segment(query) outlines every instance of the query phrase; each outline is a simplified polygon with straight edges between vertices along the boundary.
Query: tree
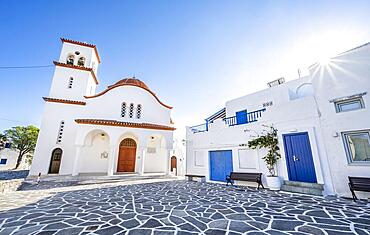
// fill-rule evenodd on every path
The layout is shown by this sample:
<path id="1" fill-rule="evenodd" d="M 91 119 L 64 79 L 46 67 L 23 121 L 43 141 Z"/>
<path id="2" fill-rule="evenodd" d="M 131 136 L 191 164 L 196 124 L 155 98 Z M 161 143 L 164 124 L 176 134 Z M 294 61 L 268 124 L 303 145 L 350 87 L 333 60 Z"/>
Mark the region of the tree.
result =
<path id="1" fill-rule="evenodd" d="M 6 135 L 0 133 L 0 150 L 4 148 L 7 141 L 7 139 Z"/>
<path id="2" fill-rule="evenodd" d="M 265 162 L 270 174 L 270 176 L 275 176 L 275 167 L 277 163 L 277 162 L 281 157 L 279 150 L 277 134 L 277 129 L 275 129 L 272 125 L 268 127 L 271 130 L 267 131 L 265 129 L 264 134 L 263 134 L 252 140 L 248 142 L 248 147 L 253 149 L 257 149 L 264 148 L 268 149 L 268 153 L 262 158 Z"/>
<path id="3" fill-rule="evenodd" d="M 18 150 L 19 152 L 16 164 L 15 169 L 17 169 L 22 161 L 23 157 L 24 156 L 29 153 L 31 153 L 34 151 L 36 144 L 39 131 L 40 130 L 36 127 L 32 125 L 25 127 L 21 126 L 17 126 L 10 129 L 4 132 L 7 138 L 11 143 L 11 147 Z"/>

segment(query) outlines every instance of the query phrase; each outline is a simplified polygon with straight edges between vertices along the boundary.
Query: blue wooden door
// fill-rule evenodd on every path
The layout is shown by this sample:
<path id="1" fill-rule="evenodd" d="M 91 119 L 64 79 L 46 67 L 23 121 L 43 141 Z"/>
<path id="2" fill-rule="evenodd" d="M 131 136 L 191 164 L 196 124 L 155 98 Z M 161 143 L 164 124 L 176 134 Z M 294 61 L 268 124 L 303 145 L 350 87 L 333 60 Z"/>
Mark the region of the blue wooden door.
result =
<path id="1" fill-rule="evenodd" d="M 304 132 L 300 133 L 289 134 L 283 135 L 285 152 L 286 160 L 288 171 L 289 180 L 294 181 L 317 183 L 316 175 L 314 165 L 311 148 L 309 140 L 308 133 Z"/>
<path id="2" fill-rule="evenodd" d="M 231 173 L 233 169 L 232 158 L 232 151 L 230 150 L 223 150 L 221 151 L 211 151 L 209 152 L 210 160 L 210 180 L 217 181 L 226 182 L 226 176 L 230 174 L 230 171 Z"/>
<path id="3" fill-rule="evenodd" d="M 236 112 L 236 120 L 238 125 L 247 123 L 248 122 L 247 117 L 247 110 L 243 110 L 243 111 Z"/>

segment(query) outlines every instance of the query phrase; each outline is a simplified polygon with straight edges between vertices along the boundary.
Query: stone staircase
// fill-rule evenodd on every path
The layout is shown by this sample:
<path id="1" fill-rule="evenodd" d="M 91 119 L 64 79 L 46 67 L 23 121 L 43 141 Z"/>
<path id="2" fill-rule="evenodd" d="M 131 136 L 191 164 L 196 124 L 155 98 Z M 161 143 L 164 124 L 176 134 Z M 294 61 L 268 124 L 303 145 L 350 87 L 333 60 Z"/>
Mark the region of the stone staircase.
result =
<path id="1" fill-rule="evenodd" d="M 313 195 L 322 196 L 323 194 L 323 189 L 324 189 L 322 184 L 312 183 L 300 182 L 294 181 L 290 181 L 284 180 L 284 182 L 281 188 L 282 191 L 292 192 L 305 194 L 309 194 Z"/>

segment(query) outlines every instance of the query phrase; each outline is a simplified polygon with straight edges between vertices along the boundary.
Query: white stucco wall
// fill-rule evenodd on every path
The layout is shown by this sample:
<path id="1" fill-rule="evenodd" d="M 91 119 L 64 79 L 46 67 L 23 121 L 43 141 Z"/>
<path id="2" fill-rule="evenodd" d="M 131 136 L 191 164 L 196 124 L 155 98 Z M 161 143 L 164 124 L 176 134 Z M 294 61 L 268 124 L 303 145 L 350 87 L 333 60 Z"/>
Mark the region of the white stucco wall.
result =
<path id="1" fill-rule="evenodd" d="M 147 91 L 141 88 L 133 86 L 120 86 L 110 90 L 103 95 L 93 98 L 86 99 L 87 105 L 86 111 L 80 114 L 79 118 L 113 119 L 115 120 L 133 122 L 140 122 L 160 124 L 170 126 L 170 117 L 171 109 L 167 108 L 162 105 Z M 130 102 L 134 104 L 134 117 L 130 119 L 128 115 Z M 126 102 L 126 117 L 121 117 L 121 106 L 123 102 Z M 142 106 L 140 119 L 136 119 L 136 112 L 138 103 Z"/>
<path id="2" fill-rule="evenodd" d="M 370 130 L 370 46 L 366 46 L 350 52 L 346 53 L 333 59 L 327 67 L 320 68 L 316 66 L 311 67 L 310 71 L 312 75 L 318 106 L 322 115 L 320 119 L 322 124 L 322 131 L 333 178 L 335 190 L 340 196 L 350 196 L 347 183 L 348 181 L 348 176 L 353 176 L 370 177 L 370 163 L 349 163 L 345 150 L 341 133 L 347 131 L 366 130 Z M 366 92 L 368 93 L 362 97 L 365 105 L 364 109 L 357 110 L 339 113 L 336 113 L 334 103 L 328 101 L 330 100 L 356 94 Z M 360 195 L 370 197 L 370 193 L 359 193 Z"/>

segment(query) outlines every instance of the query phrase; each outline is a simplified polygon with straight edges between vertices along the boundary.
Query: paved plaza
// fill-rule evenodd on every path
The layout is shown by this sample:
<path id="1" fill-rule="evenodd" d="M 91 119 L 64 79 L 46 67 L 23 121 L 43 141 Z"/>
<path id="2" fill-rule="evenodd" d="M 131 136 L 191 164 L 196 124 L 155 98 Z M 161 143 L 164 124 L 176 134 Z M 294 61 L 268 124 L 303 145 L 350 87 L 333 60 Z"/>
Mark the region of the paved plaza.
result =
<path id="1" fill-rule="evenodd" d="M 0 200 L 0 205 L 2 209 L 0 213 L 0 234 L 132 234 L 165 234 L 256 234 L 325 234 L 334 235 L 349 234 L 370 235 L 370 203 L 363 201 L 355 203 L 350 200 L 330 197 L 324 198 L 298 195 L 244 187 L 240 188 L 230 187 L 220 184 L 179 181 L 170 181 L 140 184 L 102 186 L 79 189 L 65 188 L 60 191 L 46 190 L 29 190 L 3 196 Z"/>

